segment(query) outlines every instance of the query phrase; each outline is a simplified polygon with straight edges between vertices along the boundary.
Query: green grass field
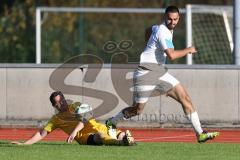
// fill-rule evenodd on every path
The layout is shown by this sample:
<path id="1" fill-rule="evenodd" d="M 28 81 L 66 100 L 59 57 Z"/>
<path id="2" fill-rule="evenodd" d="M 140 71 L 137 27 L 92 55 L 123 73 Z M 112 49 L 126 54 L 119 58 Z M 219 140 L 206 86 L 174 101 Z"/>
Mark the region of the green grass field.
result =
<path id="1" fill-rule="evenodd" d="M 63 142 L 43 142 L 39 143 L 29 146 L 19 146 L 10 144 L 5 141 L 0 141 L 0 160 L 25 160 L 29 159 L 34 160 L 58 160 L 62 159 L 71 160 L 78 160 L 82 159 L 87 160 L 107 160 L 111 159 L 116 160 L 123 160 L 127 159 L 132 160 L 134 159 L 139 160 L 202 160 L 240 160 L 240 144 L 209 143 L 205 144 L 189 143 L 139 143 L 135 146 L 91 146 L 79 145 L 76 143 L 71 144 L 67 144 Z"/>

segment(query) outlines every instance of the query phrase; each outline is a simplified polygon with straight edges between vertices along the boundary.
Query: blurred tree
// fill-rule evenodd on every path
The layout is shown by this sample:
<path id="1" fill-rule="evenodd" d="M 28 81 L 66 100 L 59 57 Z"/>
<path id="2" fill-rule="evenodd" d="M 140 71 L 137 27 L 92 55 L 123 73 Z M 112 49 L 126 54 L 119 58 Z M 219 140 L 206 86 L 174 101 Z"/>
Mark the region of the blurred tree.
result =
<path id="1" fill-rule="evenodd" d="M 31 56 L 35 54 L 35 42 L 34 44 L 35 34 L 34 22 L 35 16 L 35 11 L 31 1 L 29 0 L 25 0 L 25 3 L 20 3 L 16 1 L 10 1 L 15 3 L 1 3 L 3 6 L 3 11 L 1 12 L 0 25 L 0 62 L 2 62 L 7 63 L 5 62 L 13 63 L 30 62 L 34 62 L 35 56 Z"/>
<path id="2" fill-rule="evenodd" d="M 0 5 L 0 14 L 2 14 L 5 10 L 6 12 L 5 8 L 9 9 L 10 8 L 11 8 L 15 0 L 1 0 Z"/>
<path id="3" fill-rule="evenodd" d="M 46 13 L 41 16 L 44 22 L 42 26 L 44 31 L 41 36 L 45 38 L 43 42 L 43 63 L 61 63 L 73 56 L 83 53 L 95 54 L 104 59 L 105 63 L 109 63 L 113 54 L 106 53 L 102 48 L 107 41 L 114 41 L 118 43 L 122 40 L 132 40 L 133 44 L 133 47 L 125 52 L 129 57 L 130 61 L 137 62 L 140 54 L 144 47 L 144 30 L 151 25 L 161 23 L 161 15 L 145 14 L 81 14 L 81 15 L 74 13 Z M 180 7 L 185 7 L 186 3 L 199 4 L 215 4 L 219 5 L 232 4 L 232 1 L 224 0 L 219 1 L 205 0 L 166 0 L 162 1 L 156 0 L 110 0 L 73 0 L 69 1 L 63 0 L 0 0 L 0 63 L 35 63 L 35 8 L 39 6 L 92 7 L 111 7 L 160 8 L 165 7 L 168 5 L 176 5 Z M 185 46 L 185 31 L 184 22 L 180 22 L 178 28 L 174 34 L 176 38 L 174 43 L 176 48 L 181 48 Z M 181 59 L 172 63 L 184 63 L 185 59 Z"/>

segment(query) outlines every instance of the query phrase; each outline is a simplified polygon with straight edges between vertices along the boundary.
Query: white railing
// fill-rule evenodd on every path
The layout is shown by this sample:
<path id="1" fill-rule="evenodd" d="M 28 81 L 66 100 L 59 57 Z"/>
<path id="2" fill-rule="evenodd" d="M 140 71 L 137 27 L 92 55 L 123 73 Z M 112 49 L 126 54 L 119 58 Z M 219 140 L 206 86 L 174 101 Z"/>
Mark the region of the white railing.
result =
<path id="1" fill-rule="evenodd" d="M 160 8 L 156 9 L 150 8 L 89 8 L 63 7 L 37 7 L 36 10 L 36 62 L 37 64 L 41 64 L 41 27 L 42 23 L 41 16 L 42 12 L 68 12 L 89 13 L 143 13 L 147 14 L 154 13 L 162 13 L 162 15 L 165 11 L 165 8 Z M 227 21 L 227 16 L 229 15 L 225 14 L 230 12 L 228 11 L 232 11 L 232 8 L 228 6 L 214 6 L 194 5 L 186 5 L 186 9 L 181 7 L 180 11 L 182 14 L 186 14 L 186 47 L 188 47 L 192 45 L 192 13 L 213 13 L 223 15 L 225 16 L 224 19 L 225 25 L 228 35 L 228 37 L 231 49 L 233 48 L 232 37 L 230 30 L 229 24 Z M 187 57 L 187 64 L 191 65 L 192 64 L 193 64 L 191 53 Z M 212 9 L 213 6 L 216 9 Z"/>

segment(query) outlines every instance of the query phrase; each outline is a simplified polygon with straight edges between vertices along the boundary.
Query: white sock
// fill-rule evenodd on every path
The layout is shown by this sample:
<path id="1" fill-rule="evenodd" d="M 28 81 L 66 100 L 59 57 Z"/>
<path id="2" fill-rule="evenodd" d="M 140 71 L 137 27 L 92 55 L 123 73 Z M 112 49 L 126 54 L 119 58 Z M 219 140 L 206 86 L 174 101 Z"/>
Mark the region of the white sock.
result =
<path id="1" fill-rule="evenodd" d="M 193 113 L 187 115 L 188 119 L 190 120 L 195 131 L 198 135 L 202 133 L 203 131 L 201 127 L 200 121 L 198 116 L 197 112 L 193 112 Z"/>
<path id="2" fill-rule="evenodd" d="M 111 122 L 115 125 L 117 125 L 118 121 L 127 119 L 125 117 L 124 119 L 124 115 L 121 110 L 117 115 L 111 118 Z"/>

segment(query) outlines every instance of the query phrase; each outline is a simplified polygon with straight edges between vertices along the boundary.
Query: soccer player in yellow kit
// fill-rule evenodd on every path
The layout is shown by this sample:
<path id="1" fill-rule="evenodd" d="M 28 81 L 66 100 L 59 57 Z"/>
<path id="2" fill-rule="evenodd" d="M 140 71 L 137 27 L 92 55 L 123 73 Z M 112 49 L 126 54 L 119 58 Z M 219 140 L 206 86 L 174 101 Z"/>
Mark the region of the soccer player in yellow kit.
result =
<path id="1" fill-rule="evenodd" d="M 45 137 L 45 136 L 53 131 L 58 128 L 62 130 L 69 135 L 67 142 L 70 143 L 75 139 L 79 144 L 94 145 L 130 145 L 135 144 L 134 139 L 131 135 L 130 131 L 123 132 L 118 129 L 114 130 L 110 130 L 103 124 L 97 122 L 92 116 L 92 108 L 85 104 L 81 104 L 80 102 L 76 102 L 69 105 L 67 103 L 64 96 L 61 91 L 56 91 L 51 94 L 50 99 L 53 107 L 58 110 L 59 113 L 55 114 L 47 123 L 45 126 L 36 133 L 28 140 L 22 143 L 15 141 L 11 143 L 15 144 L 19 144 L 19 145 L 23 144 L 28 145 L 33 144 L 39 141 Z"/>

